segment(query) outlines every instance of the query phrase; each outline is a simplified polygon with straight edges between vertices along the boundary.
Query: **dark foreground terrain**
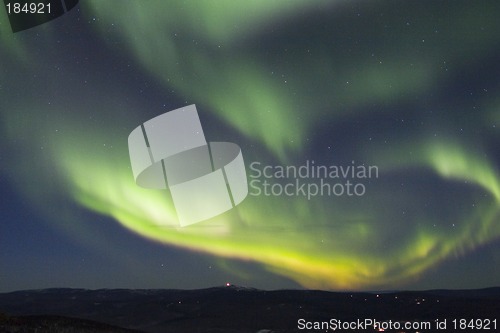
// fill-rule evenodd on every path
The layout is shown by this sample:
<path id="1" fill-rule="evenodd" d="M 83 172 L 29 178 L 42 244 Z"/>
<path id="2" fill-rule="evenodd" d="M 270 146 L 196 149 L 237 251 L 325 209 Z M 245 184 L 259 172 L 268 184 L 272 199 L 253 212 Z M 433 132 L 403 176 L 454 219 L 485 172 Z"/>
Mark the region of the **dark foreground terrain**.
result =
<path id="1" fill-rule="evenodd" d="M 280 332 L 321 332 L 337 330 L 343 332 L 368 332 L 381 331 L 384 327 L 386 332 L 457 332 L 500 331 L 500 288 L 455 291 L 441 290 L 414 292 L 367 293 L 343 293 L 291 290 L 265 291 L 231 286 L 198 290 L 114 290 L 52 289 L 14 292 L 0 294 L 0 332 L 174 332 L 178 333 L 205 332 L 257 332 L 261 333 Z M 420 328 L 407 329 L 403 325 L 421 325 Z M 368 320 L 377 320 L 380 326 L 374 327 Z"/>

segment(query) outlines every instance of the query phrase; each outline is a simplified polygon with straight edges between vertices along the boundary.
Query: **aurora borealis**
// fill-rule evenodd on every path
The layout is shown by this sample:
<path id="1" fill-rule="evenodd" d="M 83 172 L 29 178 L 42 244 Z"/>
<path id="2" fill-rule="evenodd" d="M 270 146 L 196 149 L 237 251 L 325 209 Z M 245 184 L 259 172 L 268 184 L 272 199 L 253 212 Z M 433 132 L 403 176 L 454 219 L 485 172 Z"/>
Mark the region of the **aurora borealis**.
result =
<path id="1" fill-rule="evenodd" d="M 0 10 L 0 178 L 2 186 L 0 241 L 0 287 L 5 290 L 59 286 L 89 287 L 198 288 L 230 282 L 263 288 L 299 287 L 338 290 L 446 288 L 474 288 L 498 285 L 500 278 L 500 22 L 497 18 L 500 6 L 497 1 L 246 1 L 164 1 L 82 0 L 77 9 L 49 23 L 13 35 L 4 10 Z M 379 177 L 362 180 L 367 189 L 363 196 L 248 196 L 238 207 L 211 220 L 180 229 L 168 192 L 141 188 L 134 183 L 126 144 L 129 133 L 143 122 L 162 113 L 196 103 L 206 135 L 215 141 L 230 141 L 240 145 L 248 172 L 252 161 L 267 165 L 301 165 L 314 160 L 317 165 L 375 165 Z"/>

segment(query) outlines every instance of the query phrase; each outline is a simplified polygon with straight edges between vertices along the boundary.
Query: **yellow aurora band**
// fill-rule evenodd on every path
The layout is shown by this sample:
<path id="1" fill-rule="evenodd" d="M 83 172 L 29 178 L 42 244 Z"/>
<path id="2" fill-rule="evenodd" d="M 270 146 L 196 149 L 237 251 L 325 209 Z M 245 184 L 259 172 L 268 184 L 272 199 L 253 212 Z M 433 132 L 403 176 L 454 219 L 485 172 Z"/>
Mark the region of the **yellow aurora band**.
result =
<path id="1" fill-rule="evenodd" d="M 129 166 L 126 140 L 129 130 L 144 120 L 133 106 L 120 102 L 126 97 L 118 88 L 100 87 L 98 82 L 93 89 L 107 89 L 107 98 L 101 104 L 103 119 L 113 121 L 113 136 L 109 130 L 77 115 L 84 112 L 85 105 L 78 105 L 71 116 L 56 108 L 6 100 L 2 102 L 3 109 L 18 107 L 33 118 L 28 124 L 20 113 L 2 113 L 7 138 L 13 143 L 22 131 L 27 141 L 11 145 L 20 149 L 43 136 L 43 150 L 32 156 L 33 162 L 42 160 L 40 173 L 58 178 L 59 187 L 46 183 L 43 192 L 54 193 L 62 189 L 83 207 L 113 218 L 126 228 L 152 240 L 218 256 L 258 262 L 269 271 L 292 279 L 307 288 L 340 289 L 390 288 L 410 281 L 447 258 L 465 253 L 500 236 L 500 178 L 494 161 L 490 160 L 481 141 L 470 143 L 453 135 L 433 137 L 431 128 L 405 142 L 374 146 L 369 149 L 360 144 L 355 159 L 380 167 L 380 178 L 368 184 L 366 196 L 356 201 L 348 198 L 320 198 L 308 201 L 301 198 L 249 197 L 236 209 L 198 226 L 178 229 L 175 212 L 164 192 L 142 189 L 134 183 Z M 184 1 L 182 6 L 174 6 L 165 1 L 114 1 L 88 0 L 81 4 L 84 16 L 99 18 L 95 22 L 96 30 L 103 35 L 112 34 L 125 45 L 125 51 L 165 87 L 193 103 L 202 100 L 205 107 L 250 144 L 242 146 L 244 159 L 273 163 L 301 162 L 308 140 L 320 124 L 352 117 L 368 117 L 366 105 L 392 102 L 425 92 L 439 85 L 436 60 L 416 58 L 411 67 L 403 65 L 405 54 L 386 53 L 387 62 L 350 63 L 345 59 L 333 59 L 320 47 L 312 58 L 289 58 L 274 74 L 268 65 L 239 45 L 261 33 L 274 22 L 289 20 L 300 14 L 325 10 L 335 11 L 342 1 L 216 1 Z M 492 33 L 479 40 L 464 36 L 456 53 L 456 62 L 464 60 L 472 47 L 486 49 L 497 37 Z M 23 38 L 12 38 L 2 32 L 2 40 L 8 40 L 11 54 L 4 52 L 0 56 L 11 59 L 18 53 L 30 61 Z M 312 100 L 300 80 L 325 83 Z M 32 190 L 27 181 L 17 185 L 28 196 L 40 204 L 42 190 Z M 10 171 L 18 180 L 33 177 L 27 167 Z M 455 31 L 465 29 L 458 17 L 450 17 L 451 40 Z M 47 40 L 53 39 L 50 25 L 41 30 Z M 441 215 L 430 208 L 433 203 L 443 204 Z M 77 129 L 65 135 L 55 130 L 63 127 Z M 498 103 L 491 103 L 486 115 L 494 114 Z M 91 128 L 93 139 L 89 141 L 82 128 Z M 487 15 L 483 20 L 499 28 L 497 23 Z M 328 105 L 333 102 L 344 107 L 333 110 Z M 42 114 L 57 113 L 48 122 Z M 478 124 L 488 121 L 478 114 Z M 445 52 L 434 44 L 436 54 Z M 439 187 L 438 192 L 424 186 Z"/>

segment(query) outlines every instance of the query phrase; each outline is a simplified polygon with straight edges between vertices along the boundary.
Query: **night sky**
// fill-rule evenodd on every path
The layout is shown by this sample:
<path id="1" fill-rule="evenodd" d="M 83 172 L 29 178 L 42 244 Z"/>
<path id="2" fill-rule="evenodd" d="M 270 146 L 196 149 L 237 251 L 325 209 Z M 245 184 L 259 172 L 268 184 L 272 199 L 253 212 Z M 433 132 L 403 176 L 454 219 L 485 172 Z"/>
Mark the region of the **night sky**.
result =
<path id="1" fill-rule="evenodd" d="M 204 288 L 229 283 L 265 289 L 304 288 L 335 290 L 376 290 L 489 287 L 500 284 L 500 26 L 498 1 L 315 1 L 275 0 L 163 1 L 83 0 L 74 10 L 51 22 L 13 34 L 3 6 L 0 13 L 0 291 L 54 287 L 104 288 Z M 195 103 L 208 141 L 231 141 L 241 147 L 249 182 L 256 173 L 249 167 L 253 161 L 262 166 L 301 166 L 307 162 L 327 166 L 377 166 L 378 177 L 351 180 L 363 184 L 364 195 L 318 195 L 308 198 L 301 195 L 249 195 L 238 207 L 207 221 L 179 229 L 175 208 L 167 191 L 146 189 L 134 184 L 126 138 L 134 128 L 157 115 Z M 269 179 L 279 185 L 296 180 Z M 334 183 L 345 179 L 326 179 Z"/>

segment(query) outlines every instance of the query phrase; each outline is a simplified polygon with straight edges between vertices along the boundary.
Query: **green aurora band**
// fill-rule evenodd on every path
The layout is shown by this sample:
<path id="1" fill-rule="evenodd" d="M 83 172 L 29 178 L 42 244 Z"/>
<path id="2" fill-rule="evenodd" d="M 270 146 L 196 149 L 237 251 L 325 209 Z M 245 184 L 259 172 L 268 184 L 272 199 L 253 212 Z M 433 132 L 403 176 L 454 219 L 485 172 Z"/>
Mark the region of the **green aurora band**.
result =
<path id="1" fill-rule="evenodd" d="M 217 256 L 260 263 L 268 271 L 287 277 L 308 288 L 335 289 L 385 288 L 403 285 L 448 258 L 459 255 L 500 237 L 500 179 L 495 162 L 488 158 L 486 145 L 478 139 L 473 144 L 453 135 L 429 138 L 433 128 L 396 145 L 362 146 L 353 153 L 357 159 L 380 167 L 380 178 L 367 185 L 367 195 L 360 202 L 345 198 L 322 198 L 308 202 L 300 198 L 249 197 L 236 209 L 203 223 L 186 228 L 178 228 L 174 209 L 164 192 L 139 188 L 134 182 L 130 171 L 126 139 L 129 131 L 143 121 L 134 106 L 125 104 L 125 94 L 116 87 L 110 87 L 96 85 L 81 92 L 86 95 L 104 88 L 107 98 L 98 103 L 102 117 L 94 121 L 79 115 L 94 104 L 62 102 L 50 107 L 9 97 L 2 99 L 2 133 L 8 139 L 1 143 L 2 152 L 18 150 L 21 154 L 5 164 L 1 170 L 16 180 L 17 188 L 41 207 L 54 206 L 61 190 L 85 208 L 113 218 L 126 228 L 151 240 Z M 412 52 L 402 47 L 397 55 L 392 48 L 377 51 L 385 54 L 384 62 L 359 62 L 355 55 L 351 61 L 336 51 L 318 48 L 314 57 L 285 53 L 283 62 L 272 66 L 256 53 L 243 46 L 275 23 L 323 10 L 335 11 L 342 1 L 219 1 L 216 6 L 210 1 L 185 1 L 183 6 L 172 6 L 166 1 L 112 1 L 88 0 L 81 4 L 84 16 L 97 18 L 96 29 L 104 35 L 110 31 L 126 44 L 116 50 L 129 52 L 144 69 L 188 101 L 202 101 L 204 107 L 259 149 L 242 149 L 245 159 L 285 163 L 304 153 L 306 141 L 321 123 L 370 116 L 367 106 L 377 103 L 390 104 L 424 93 L 442 84 L 443 78 L 436 70 L 442 61 L 423 57 L 411 59 L 412 67 L 403 64 Z M 481 40 L 466 36 L 461 39 L 455 35 L 478 8 L 457 7 L 449 16 L 448 42 L 457 48 L 452 62 L 459 64 L 465 62 L 472 49 L 485 52 L 498 36 L 485 34 Z M 31 61 L 22 37 L 11 36 L 6 31 L 5 17 L 0 17 L 1 39 L 8 50 L 0 53 L 1 58 L 19 69 Z M 476 116 L 474 127 L 483 128 L 499 110 L 498 101 L 489 101 L 490 109 Z M 404 181 L 431 183 L 443 191 L 435 195 L 428 187 L 414 185 L 414 190 L 400 191 L 401 171 L 405 171 Z M 423 208 L 428 200 L 446 206 L 442 192 L 453 198 L 454 203 L 441 214 Z M 50 24 L 39 27 L 45 43 L 49 46 L 54 34 Z M 440 46 L 440 40 L 433 40 L 431 48 L 437 54 L 444 54 L 446 45 Z M 499 31 L 500 26 L 493 14 L 482 19 Z M 33 149 L 34 145 L 44 147 L 28 158 L 21 152 Z M 28 168 L 20 165 L 40 165 L 38 176 Z M 311 98 L 313 82 L 323 82 Z M 81 128 L 91 128 L 93 140 L 87 140 L 88 133 Z M 102 122 L 112 123 L 113 128 L 98 126 Z M 61 111 L 72 105 L 72 115 Z M 421 208 L 408 211 L 408 203 Z M 38 177 L 38 188 L 29 184 Z M 50 74 L 33 65 L 40 73 Z M 9 113 L 4 110 L 23 110 Z"/>

